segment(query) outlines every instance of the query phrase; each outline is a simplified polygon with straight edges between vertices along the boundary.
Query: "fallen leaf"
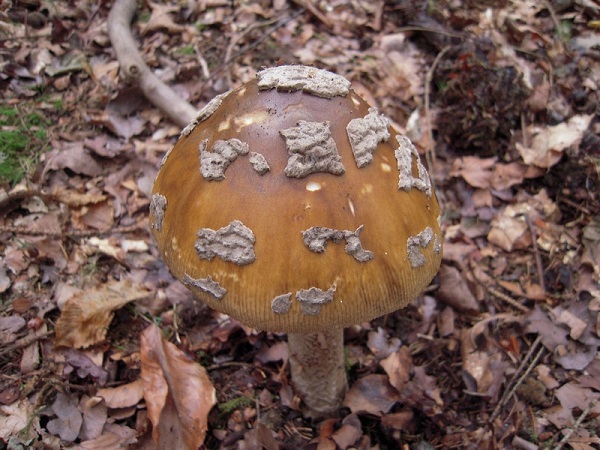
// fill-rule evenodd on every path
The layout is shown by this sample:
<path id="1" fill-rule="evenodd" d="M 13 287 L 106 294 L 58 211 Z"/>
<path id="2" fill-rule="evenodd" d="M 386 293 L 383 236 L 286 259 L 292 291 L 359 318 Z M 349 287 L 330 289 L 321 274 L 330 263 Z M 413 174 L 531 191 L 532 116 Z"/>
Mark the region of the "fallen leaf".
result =
<path id="1" fill-rule="evenodd" d="M 138 435 L 137 431 L 125 426 L 112 423 L 106 423 L 103 434 L 95 439 L 85 441 L 78 445 L 78 449 L 87 450 L 101 450 L 131 448 L 138 448 L 136 447 L 131 447 L 138 442 L 136 436 Z"/>
<path id="2" fill-rule="evenodd" d="M 493 168 L 491 180 L 491 188 L 498 190 L 505 190 L 511 187 L 522 183 L 527 173 L 527 166 L 519 163 L 507 163 L 509 164 L 496 163 Z"/>
<path id="3" fill-rule="evenodd" d="M 567 383 L 555 391 L 555 397 L 560 401 L 560 407 L 553 407 L 546 411 L 546 415 L 550 421 L 559 429 L 572 426 L 574 422 L 573 410 L 576 408 L 582 412 L 592 405 L 591 411 L 596 417 L 600 412 L 600 393 L 595 392 L 591 389 L 582 387 L 575 380 Z"/>
<path id="4" fill-rule="evenodd" d="M 78 409 L 78 400 L 59 392 L 54 402 L 51 407 L 52 411 L 56 414 L 57 418 L 50 420 L 46 426 L 49 432 L 60 437 L 63 441 L 72 442 L 78 437 L 83 421 L 81 413 Z"/>
<path id="5" fill-rule="evenodd" d="M 563 151 L 570 147 L 578 146 L 594 115 L 578 115 L 572 117 L 567 121 L 557 125 L 544 127 L 538 126 L 529 126 L 527 132 L 532 136 L 530 145 L 526 146 L 517 142 L 516 147 L 526 165 L 534 165 L 543 168 L 548 168 L 556 164 L 562 157 Z"/>
<path id="6" fill-rule="evenodd" d="M 405 385 L 400 397 L 406 404 L 415 408 L 431 417 L 439 414 L 442 412 L 444 405 L 439 388 L 437 387 L 436 378 L 427 374 L 423 366 L 414 366 L 411 380 Z"/>
<path id="7" fill-rule="evenodd" d="M 123 408 L 137 405 L 143 397 L 143 387 L 141 379 L 127 384 L 111 388 L 107 388 L 99 389 L 96 394 L 99 397 L 103 398 L 107 406 L 114 409 L 119 408 Z"/>
<path id="8" fill-rule="evenodd" d="M 6 291 L 11 285 L 11 281 L 7 274 L 7 272 L 6 267 L 2 265 L 1 267 L 0 265 L 0 293 L 2 293 Z"/>
<path id="9" fill-rule="evenodd" d="M 395 337 L 389 338 L 387 332 L 383 328 L 379 327 L 376 331 L 370 331 L 368 334 L 367 346 L 371 352 L 375 355 L 377 359 L 382 359 L 387 357 L 391 354 L 399 349 L 401 345 L 401 341 Z"/>
<path id="10" fill-rule="evenodd" d="M 456 177 L 462 177 L 470 186 L 482 189 L 487 189 L 490 187 L 492 180 L 492 169 L 496 163 L 496 158 L 494 157 L 484 159 L 472 156 L 466 156 L 461 158 L 456 158 L 453 163 L 450 175 Z"/>
<path id="11" fill-rule="evenodd" d="M 391 354 L 386 358 L 380 361 L 380 364 L 387 374 L 388 375 L 390 384 L 400 392 L 401 392 L 405 385 L 410 380 L 410 375 L 413 365 L 412 359 L 409 348 L 407 346 L 403 346 L 398 351 Z"/>
<path id="12" fill-rule="evenodd" d="M 489 242 L 503 249 L 508 252 L 519 249 L 523 249 L 528 247 L 532 244 L 532 240 L 528 225 L 523 217 L 517 217 L 508 206 L 498 214 L 491 222 L 492 227 L 487 237 Z"/>
<path id="13" fill-rule="evenodd" d="M 152 324 L 142 334 L 140 339 L 141 373 L 144 395 L 148 411 L 148 416 L 153 426 L 152 436 L 159 448 L 174 448 L 197 449 L 204 441 L 207 429 L 208 414 L 216 402 L 216 392 L 204 368 L 190 359 L 174 345 L 165 340 L 159 328 Z"/>
<path id="14" fill-rule="evenodd" d="M 387 375 L 377 374 L 372 374 L 358 379 L 349 390 L 344 400 L 343 405 L 349 408 L 354 413 L 368 413 L 379 416 L 390 411 L 391 409 L 401 398 L 399 394 L 389 383 Z"/>
<path id="15" fill-rule="evenodd" d="M 391 428 L 395 430 L 401 430 L 405 432 L 409 432 L 414 426 L 413 419 L 414 421 L 414 412 L 410 409 L 406 409 L 401 411 L 393 413 L 383 415 L 381 419 L 381 424 L 383 427 L 387 427 Z"/>
<path id="16" fill-rule="evenodd" d="M 107 332 L 115 310 L 130 302 L 145 298 L 149 295 L 148 291 L 144 290 L 128 281 L 111 281 L 96 288 L 77 293 L 66 302 L 55 327 L 55 345 L 77 348 L 85 348 L 100 342 L 105 338 Z"/>
<path id="17" fill-rule="evenodd" d="M 68 349 L 66 353 L 65 367 L 63 373 L 67 375 L 75 371 L 78 377 L 83 379 L 84 378 L 89 377 L 101 386 L 107 383 L 108 377 L 108 372 L 103 368 L 98 365 L 87 355 L 80 351 L 72 349 Z"/>
<path id="18" fill-rule="evenodd" d="M 337 431 L 333 433 L 332 438 L 340 449 L 345 450 L 352 446 L 362 435 L 362 428 L 361 423 L 357 415 L 351 414 L 343 418 L 341 427 Z"/>
<path id="19" fill-rule="evenodd" d="M 460 271 L 456 268 L 446 264 L 442 264 L 438 273 L 440 286 L 436 294 L 436 298 L 442 302 L 461 312 L 475 312 L 479 311 L 479 305 L 474 295 L 471 291 L 466 281 Z"/>
<path id="20" fill-rule="evenodd" d="M 17 436 L 29 427 L 32 429 L 39 426 L 39 416 L 36 410 L 35 405 L 30 402 L 28 397 L 9 405 L 0 405 L 0 438 L 6 443 L 11 436 Z"/>
<path id="21" fill-rule="evenodd" d="M 107 420 L 107 406 L 103 401 L 98 398 L 91 398 L 85 395 L 81 400 L 79 405 L 80 409 L 83 413 L 83 421 L 79 436 L 80 440 L 88 440 L 95 439 L 102 435 L 103 430 Z"/>
<path id="22" fill-rule="evenodd" d="M 67 143 L 69 142 L 53 142 L 53 150 L 45 155 L 46 166 L 44 171 L 53 170 L 68 169 L 76 173 L 93 177 L 99 175 L 102 170 L 100 164 L 83 148 L 83 143 L 79 142 Z"/>
<path id="23" fill-rule="evenodd" d="M 487 333 L 488 325 L 492 322 L 501 320 L 507 322 L 520 322 L 521 319 L 509 314 L 498 314 L 479 321 L 471 328 L 462 330 L 461 337 L 461 350 L 463 373 L 463 379 L 469 390 L 492 398 L 496 396 L 505 379 L 505 371 L 508 367 L 508 363 L 503 361 L 502 354 L 496 350 L 495 344 L 488 344 L 489 340 Z"/>
<path id="24" fill-rule="evenodd" d="M 288 350 L 287 343 L 283 342 L 278 342 L 270 346 L 266 346 L 262 347 L 256 355 L 256 359 L 261 363 L 264 364 L 281 361 L 288 361 Z"/>

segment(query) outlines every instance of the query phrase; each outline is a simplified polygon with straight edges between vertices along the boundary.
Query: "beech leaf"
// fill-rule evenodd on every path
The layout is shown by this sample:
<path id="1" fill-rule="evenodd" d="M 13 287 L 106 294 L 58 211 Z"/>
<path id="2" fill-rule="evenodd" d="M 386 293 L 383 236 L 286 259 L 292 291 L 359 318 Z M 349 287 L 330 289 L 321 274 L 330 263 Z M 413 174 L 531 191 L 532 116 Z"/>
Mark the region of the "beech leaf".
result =
<path id="1" fill-rule="evenodd" d="M 114 311 L 130 302 L 142 299 L 148 296 L 148 291 L 134 285 L 129 281 L 112 281 L 93 289 L 77 293 L 65 303 L 61 315 L 56 324 L 55 334 L 56 332 L 55 345 L 76 348 L 85 348 L 98 343 L 105 339 L 107 331 L 114 315 Z"/>
<path id="2" fill-rule="evenodd" d="M 142 333 L 140 343 L 141 365 L 141 374 L 144 396 L 147 406 L 149 418 L 153 426 L 152 437 L 159 448 L 197 449 L 204 441 L 207 429 L 208 414 L 216 402 L 216 392 L 204 368 L 191 360 L 173 344 L 165 340 L 158 326 L 152 325 Z"/>

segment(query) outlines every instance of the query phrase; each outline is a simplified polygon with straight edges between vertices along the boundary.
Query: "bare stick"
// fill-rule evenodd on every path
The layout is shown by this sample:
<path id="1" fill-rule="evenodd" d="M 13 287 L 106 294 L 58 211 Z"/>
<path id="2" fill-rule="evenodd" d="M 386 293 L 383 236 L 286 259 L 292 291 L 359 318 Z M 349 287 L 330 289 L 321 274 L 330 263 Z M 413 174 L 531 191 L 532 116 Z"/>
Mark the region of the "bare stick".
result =
<path id="1" fill-rule="evenodd" d="M 130 24 L 136 9 L 136 0 L 116 0 L 109 14 L 108 21 L 108 31 L 111 43 L 115 51 L 120 65 L 120 69 L 125 79 L 138 83 L 146 97 L 156 106 L 160 109 L 174 122 L 183 128 L 196 117 L 197 111 L 193 106 L 184 100 L 174 91 L 155 75 L 146 64 L 140 54 L 130 28 Z"/>
<path id="2" fill-rule="evenodd" d="M 579 427 L 583 421 L 595 406 L 595 402 L 592 402 L 582 413 L 570 429 L 567 431 L 562 439 L 555 448 L 555 450 L 561 450 L 566 443 L 568 443 L 574 433 Z"/>

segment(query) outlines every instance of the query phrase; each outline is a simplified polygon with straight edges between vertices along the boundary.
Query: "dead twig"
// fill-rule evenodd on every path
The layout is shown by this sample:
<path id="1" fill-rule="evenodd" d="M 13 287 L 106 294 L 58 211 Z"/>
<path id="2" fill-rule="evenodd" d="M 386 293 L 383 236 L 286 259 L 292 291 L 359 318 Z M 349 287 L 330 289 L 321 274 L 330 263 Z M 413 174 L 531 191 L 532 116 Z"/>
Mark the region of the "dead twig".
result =
<path id="1" fill-rule="evenodd" d="M 430 171 L 433 171 L 436 160 L 435 150 L 432 127 L 430 112 L 430 86 L 432 82 L 434 73 L 440 60 L 441 60 L 446 52 L 452 47 L 446 46 L 436 56 L 431 66 L 427 72 L 425 82 L 424 105 L 425 120 L 426 122 L 428 138 L 428 143 L 425 155 Z"/>
<path id="2" fill-rule="evenodd" d="M 519 387 L 529 375 L 532 370 L 536 367 L 539 360 L 542 356 L 545 350 L 546 349 L 542 346 L 530 362 L 530 359 L 541 343 L 541 336 L 539 336 L 534 342 L 515 373 L 511 381 L 512 386 L 510 389 L 506 389 L 502 397 L 495 408 L 488 422 L 491 424 L 497 418 L 501 411 L 514 395 Z M 522 371 L 523 373 L 519 376 Z"/>
<path id="3" fill-rule="evenodd" d="M 6 225 L 0 225 L 0 232 L 5 232 L 28 236 L 42 236 L 57 239 L 68 237 L 75 238 L 82 238 L 98 236 L 103 236 L 113 234 L 124 234 L 146 229 L 144 224 L 137 223 L 129 226 L 119 226 L 104 230 L 66 230 L 56 231 L 40 229 L 34 229 L 25 227 Z"/>
<path id="4" fill-rule="evenodd" d="M 54 330 L 52 330 L 39 334 L 33 333 L 26 336 L 17 340 L 12 344 L 6 346 L 0 349 L 0 357 L 19 349 L 26 347 L 39 340 L 41 340 L 51 336 L 54 334 Z"/>
<path id="5" fill-rule="evenodd" d="M 497 289 L 493 287 L 487 287 L 487 291 L 492 295 L 509 304 L 519 310 L 527 314 L 530 310 L 526 307 L 515 300 L 511 297 L 503 293 Z"/>
<path id="6" fill-rule="evenodd" d="M 195 118 L 197 111 L 193 106 L 181 98 L 167 85 L 155 75 L 146 64 L 140 54 L 130 28 L 130 24 L 136 9 L 136 0 L 116 0 L 112 7 L 108 17 L 108 32 L 111 43 L 116 53 L 120 68 L 124 78 L 139 84 L 146 97 L 156 106 L 160 109 L 174 122 L 181 127 L 185 126 Z"/>
<path id="7" fill-rule="evenodd" d="M 306 9 L 319 20 L 329 28 L 331 28 L 332 24 L 328 17 L 324 14 L 309 0 L 293 0 L 296 4 Z"/>
<path id="8" fill-rule="evenodd" d="M 571 437 L 595 406 L 597 402 L 591 402 L 588 406 L 581 414 L 561 440 L 553 450 L 561 450 L 564 445 L 567 444 Z"/>
<path id="9" fill-rule="evenodd" d="M 543 291 L 546 295 L 546 288 L 544 278 L 544 270 L 542 261 L 538 246 L 537 245 L 537 234 L 530 218 L 528 215 L 525 215 L 525 219 L 529 228 L 531 234 L 533 246 L 534 256 L 536 264 L 536 269 L 538 277 L 538 282 Z"/>

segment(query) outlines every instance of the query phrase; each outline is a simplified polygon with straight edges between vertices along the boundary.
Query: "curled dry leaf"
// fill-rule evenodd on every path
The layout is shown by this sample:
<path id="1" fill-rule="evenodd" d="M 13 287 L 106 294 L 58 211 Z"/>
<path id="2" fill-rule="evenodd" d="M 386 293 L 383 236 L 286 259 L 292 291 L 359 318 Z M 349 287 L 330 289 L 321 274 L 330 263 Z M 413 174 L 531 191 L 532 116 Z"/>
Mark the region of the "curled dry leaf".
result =
<path id="1" fill-rule="evenodd" d="M 142 299 L 149 295 L 148 291 L 134 285 L 128 281 L 112 281 L 95 288 L 76 294 L 65 303 L 60 317 L 57 322 L 55 331 L 56 335 L 55 345 L 77 348 L 85 348 L 100 342 L 104 339 L 115 311 L 130 302 Z"/>
<path id="2" fill-rule="evenodd" d="M 127 384 L 112 388 L 107 388 L 99 389 L 96 394 L 99 397 L 103 398 L 107 406 L 114 409 L 136 406 L 143 397 L 143 388 L 141 379 Z"/>
<path id="3" fill-rule="evenodd" d="M 401 345 L 401 340 L 395 337 L 389 338 L 387 333 L 382 327 L 378 327 L 377 331 L 370 331 L 368 334 L 367 346 L 375 356 L 378 359 L 382 359 L 397 351 Z"/>
<path id="4" fill-rule="evenodd" d="M 479 305 L 474 295 L 471 291 L 466 281 L 459 270 L 452 266 L 451 267 L 443 263 L 438 274 L 440 287 L 436 295 L 436 298 L 458 311 L 465 312 L 477 312 L 479 309 Z"/>
<path id="5" fill-rule="evenodd" d="M 399 393 L 390 385 L 387 375 L 376 374 L 372 374 L 359 379 L 354 383 L 348 392 L 343 402 L 344 406 L 349 407 L 353 413 L 359 413 L 364 412 L 379 416 L 390 411 L 396 402 L 401 400 Z"/>
<path id="6" fill-rule="evenodd" d="M 455 159 L 452 166 L 451 176 L 458 177 L 462 177 L 470 186 L 483 189 L 487 189 L 490 187 L 492 179 L 492 169 L 496 163 L 496 158 L 494 157 L 484 159 L 472 156 L 466 156 L 464 157 Z"/>
<path id="7" fill-rule="evenodd" d="M 549 168 L 556 164 L 562 157 L 563 151 L 570 147 L 579 145 L 585 131 L 588 127 L 594 115 L 578 115 L 572 117 L 567 121 L 554 126 L 548 126 L 544 127 L 534 126 L 528 127 L 527 131 L 532 137 L 530 146 L 526 146 L 520 143 L 516 143 L 516 147 L 526 165 L 534 165 L 543 168 Z"/>
<path id="8" fill-rule="evenodd" d="M 0 439 L 7 442 L 10 437 L 24 432 L 29 425 L 31 429 L 39 427 L 39 416 L 30 400 L 26 397 L 21 400 L 8 405 L 0 405 Z"/>
<path id="9" fill-rule="evenodd" d="M 141 364 L 141 372 L 144 396 L 148 410 L 148 416 L 153 426 L 153 439 L 159 448 L 197 449 L 204 441 L 207 428 L 208 414 L 216 402 L 216 392 L 204 368 L 191 360 L 178 348 L 164 339 L 158 326 L 152 325 L 142 333 L 140 342 Z"/>
<path id="10" fill-rule="evenodd" d="M 101 435 L 107 420 L 107 406 L 101 399 L 84 396 L 81 400 L 79 406 L 83 413 L 83 423 L 80 431 L 79 438 L 82 440 L 89 440 L 98 438 Z"/>
<path id="11" fill-rule="evenodd" d="M 45 155 L 46 164 L 45 171 L 52 170 L 68 169 L 76 173 L 93 177 L 97 176 L 101 173 L 102 169 L 101 165 L 84 149 L 82 142 L 75 142 L 71 143 L 63 142 L 53 142 L 53 150 Z"/>
<path id="12" fill-rule="evenodd" d="M 409 348 L 407 346 L 403 346 L 396 352 L 391 354 L 379 363 L 388 375 L 390 384 L 401 393 L 406 383 L 409 381 L 413 363 Z"/>
<path id="13" fill-rule="evenodd" d="M 504 250 L 509 252 L 513 250 L 528 248 L 532 243 L 531 233 L 527 224 L 524 218 L 515 214 L 513 208 L 507 207 L 496 216 L 491 222 L 492 228 L 487 237 L 489 242 L 496 245 Z"/>
<path id="14" fill-rule="evenodd" d="M 487 327 L 492 322 L 499 320 L 515 322 L 519 322 L 520 319 L 510 314 L 500 314 L 486 318 L 478 322 L 472 327 L 462 331 L 461 340 L 461 350 L 463 370 L 464 370 L 463 378 L 467 387 L 470 391 L 485 395 L 493 398 L 498 392 L 505 378 L 504 372 L 507 367 L 507 363 L 503 361 L 502 354 L 496 350 L 493 344 L 488 347 L 487 345 L 489 338 L 486 334 Z"/>
<path id="15" fill-rule="evenodd" d="M 342 419 L 342 426 L 338 430 L 333 433 L 332 438 L 340 449 L 344 450 L 350 448 L 362 435 L 362 430 L 361 423 L 357 415 L 351 414 Z"/>
<path id="16" fill-rule="evenodd" d="M 78 437 L 83 421 L 82 413 L 78 409 L 78 400 L 61 393 L 58 393 L 56 398 L 51 408 L 57 417 L 48 422 L 47 427 L 49 432 L 60 437 L 64 441 L 72 442 Z"/>

